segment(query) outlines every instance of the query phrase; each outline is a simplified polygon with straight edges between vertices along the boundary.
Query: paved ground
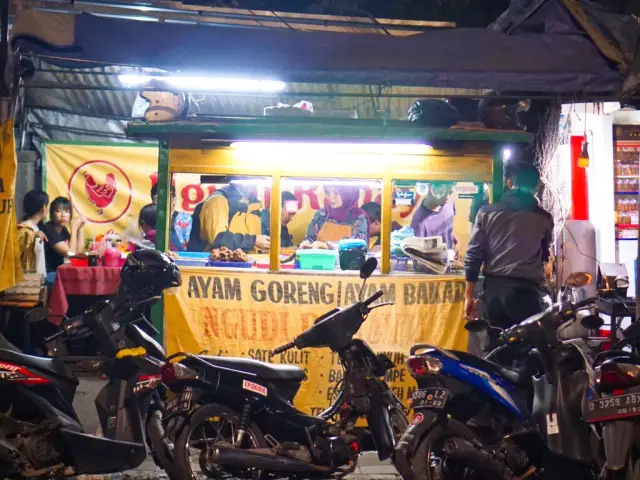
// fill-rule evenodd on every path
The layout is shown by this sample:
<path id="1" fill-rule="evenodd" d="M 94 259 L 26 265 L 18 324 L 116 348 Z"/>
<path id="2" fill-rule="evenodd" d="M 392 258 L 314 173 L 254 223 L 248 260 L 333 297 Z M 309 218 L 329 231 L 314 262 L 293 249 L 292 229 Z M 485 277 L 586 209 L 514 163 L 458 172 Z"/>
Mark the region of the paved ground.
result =
<path id="1" fill-rule="evenodd" d="M 80 378 L 80 384 L 73 404 L 86 432 L 92 433 L 98 431 L 99 427 L 97 416 L 95 410 L 94 400 L 105 382 L 93 376 L 84 376 Z M 355 472 L 347 478 L 355 480 L 395 480 L 399 477 L 397 471 L 390 462 L 379 462 L 376 453 L 366 453 L 361 456 Z M 146 480 L 166 478 L 162 470 L 157 468 L 149 458 L 136 470 L 114 475 L 105 476 L 79 477 L 83 479 L 97 480 L 101 478 L 108 478 L 112 480 Z"/>

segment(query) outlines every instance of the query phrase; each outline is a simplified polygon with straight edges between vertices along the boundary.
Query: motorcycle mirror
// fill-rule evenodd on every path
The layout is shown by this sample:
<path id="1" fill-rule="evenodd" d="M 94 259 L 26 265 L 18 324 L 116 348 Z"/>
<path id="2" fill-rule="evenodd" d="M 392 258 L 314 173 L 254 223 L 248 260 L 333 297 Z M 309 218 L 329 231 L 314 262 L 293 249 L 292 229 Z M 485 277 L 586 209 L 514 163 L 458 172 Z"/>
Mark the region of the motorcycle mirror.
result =
<path id="1" fill-rule="evenodd" d="M 468 321 L 465 325 L 465 329 L 470 332 L 475 333 L 479 333 L 485 331 L 489 328 L 489 322 L 483 319 L 477 319 L 472 321 Z"/>
<path id="2" fill-rule="evenodd" d="M 49 309 L 45 307 L 36 307 L 28 312 L 25 316 L 25 322 L 30 323 L 36 323 L 41 321 L 46 320 L 49 314 Z"/>
<path id="3" fill-rule="evenodd" d="M 585 328 L 591 330 L 599 330 L 605 322 L 599 316 L 595 315 L 588 315 L 581 320 L 581 325 Z"/>
<path id="4" fill-rule="evenodd" d="M 569 275 L 565 281 L 566 285 L 573 288 L 578 288 L 583 287 L 590 284 L 592 279 L 592 275 L 586 272 L 574 272 Z"/>
<path id="5" fill-rule="evenodd" d="M 364 280 L 368 279 L 370 277 L 377 267 L 378 262 L 375 257 L 369 257 L 360 268 L 360 278 Z"/>

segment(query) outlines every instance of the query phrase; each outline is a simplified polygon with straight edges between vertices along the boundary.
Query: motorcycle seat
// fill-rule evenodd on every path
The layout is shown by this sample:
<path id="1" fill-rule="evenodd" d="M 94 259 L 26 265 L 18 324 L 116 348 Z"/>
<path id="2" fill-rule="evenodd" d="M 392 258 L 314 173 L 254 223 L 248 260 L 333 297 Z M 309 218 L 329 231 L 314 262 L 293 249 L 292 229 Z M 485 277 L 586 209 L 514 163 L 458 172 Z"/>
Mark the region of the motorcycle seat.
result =
<path id="1" fill-rule="evenodd" d="M 251 359 L 239 357 L 201 356 L 201 358 L 214 365 L 255 374 L 257 378 L 265 380 L 278 380 L 301 381 L 305 379 L 305 371 L 299 367 L 290 365 L 273 364 Z"/>
<path id="2" fill-rule="evenodd" d="M 21 352 L 9 350 L 0 349 L 0 361 L 2 361 L 33 369 L 59 377 L 63 378 L 77 385 L 80 383 L 65 364 L 54 358 L 42 357 L 27 355 Z"/>

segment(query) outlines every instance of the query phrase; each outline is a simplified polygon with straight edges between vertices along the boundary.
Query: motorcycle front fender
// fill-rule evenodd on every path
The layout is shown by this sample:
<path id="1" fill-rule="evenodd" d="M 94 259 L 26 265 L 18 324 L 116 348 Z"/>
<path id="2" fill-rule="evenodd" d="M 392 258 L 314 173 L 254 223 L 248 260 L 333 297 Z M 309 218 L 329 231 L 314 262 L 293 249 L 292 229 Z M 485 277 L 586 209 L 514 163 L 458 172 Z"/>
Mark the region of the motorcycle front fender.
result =
<path id="1" fill-rule="evenodd" d="M 415 416 L 402 436 L 395 446 L 394 453 L 394 465 L 404 480 L 419 480 L 414 478 L 412 467 L 412 459 L 417 448 L 421 441 L 431 430 L 437 423 L 440 417 L 439 414 L 431 410 L 423 409 L 415 411 Z"/>
<path id="2" fill-rule="evenodd" d="M 379 391 L 371 396 L 371 402 L 370 413 L 367 417 L 367 422 L 377 450 L 379 459 L 382 461 L 391 457 L 393 453 L 395 441 L 392 428 L 389 410 Z"/>

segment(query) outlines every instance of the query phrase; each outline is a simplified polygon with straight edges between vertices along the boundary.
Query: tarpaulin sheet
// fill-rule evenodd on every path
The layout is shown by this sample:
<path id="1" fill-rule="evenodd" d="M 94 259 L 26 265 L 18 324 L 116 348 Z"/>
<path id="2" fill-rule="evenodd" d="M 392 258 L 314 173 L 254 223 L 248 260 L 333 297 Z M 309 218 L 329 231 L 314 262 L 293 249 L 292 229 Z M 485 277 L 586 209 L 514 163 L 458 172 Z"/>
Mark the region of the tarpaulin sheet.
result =
<path id="1" fill-rule="evenodd" d="M 84 14 L 73 16 L 30 11 L 28 18 L 16 20 L 12 41 L 13 47 L 21 51 L 54 57 L 50 62 L 63 67 L 94 66 L 101 64 L 122 64 L 232 76 L 268 77 L 288 82 L 375 84 L 466 88 L 558 93 L 577 92 L 606 92 L 619 91 L 624 77 L 599 51 L 586 34 L 576 30 L 512 35 L 488 29 L 440 29 L 405 37 L 382 35 L 323 32 L 308 32 L 274 29 L 252 29 L 153 23 Z M 47 15 L 40 22 L 33 18 L 37 15 Z"/>

